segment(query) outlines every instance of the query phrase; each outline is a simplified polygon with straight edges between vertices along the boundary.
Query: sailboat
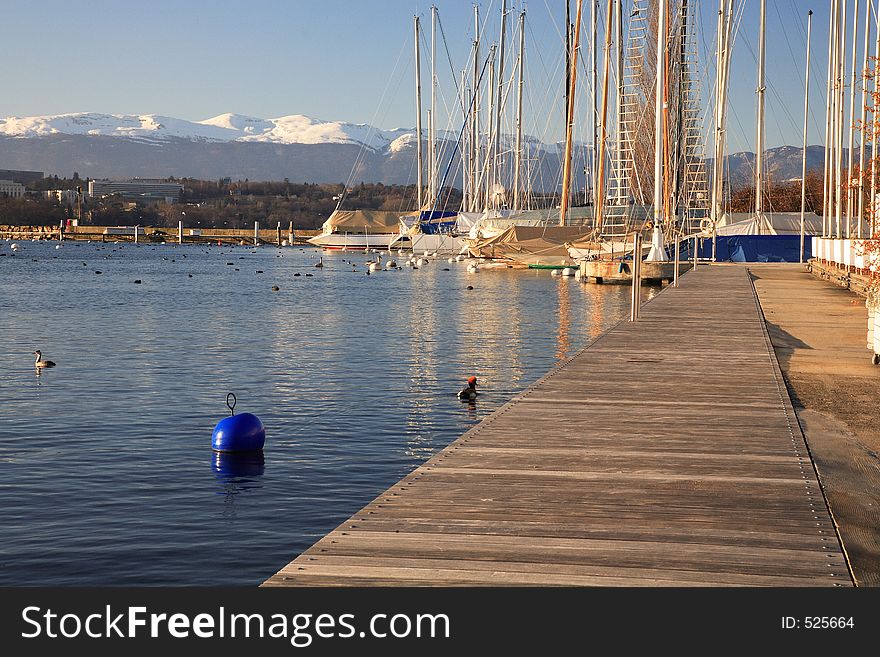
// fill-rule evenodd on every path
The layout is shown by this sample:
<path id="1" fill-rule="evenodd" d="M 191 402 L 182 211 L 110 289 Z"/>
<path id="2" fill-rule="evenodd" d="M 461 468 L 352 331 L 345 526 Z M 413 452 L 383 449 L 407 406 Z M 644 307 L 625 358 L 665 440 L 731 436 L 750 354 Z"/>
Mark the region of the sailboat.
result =
<path id="1" fill-rule="evenodd" d="M 693 74 L 697 61 L 693 39 L 693 3 L 686 0 L 633 0 L 629 19 L 629 42 L 624 49 L 621 0 L 608 0 L 601 111 L 596 202 L 595 235 L 568 245 L 569 255 L 578 261 L 584 281 L 631 280 L 632 257 L 645 258 L 647 265 L 642 265 L 643 278 L 672 279 L 674 274 L 668 251 L 676 240 L 693 233 L 708 209 L 708 193 L 699 122 L 700 108 Z M 611 93 L 609 74 L 612 46 L 616 40 L 615 67 L 617 71 L 613 150 L 609 158 L 607 133 L 610 122 L 607 110 Z M 645 236 L 643 251 L 634 255 L 632 246 L 634 233 Z M 656 30 L 656 50 L 652 52 L 649 34 Z M 611 176 L 604 175 L 605 162 L 611 160 Z M 653 159 L 653 177 L 648 167 Z"/>

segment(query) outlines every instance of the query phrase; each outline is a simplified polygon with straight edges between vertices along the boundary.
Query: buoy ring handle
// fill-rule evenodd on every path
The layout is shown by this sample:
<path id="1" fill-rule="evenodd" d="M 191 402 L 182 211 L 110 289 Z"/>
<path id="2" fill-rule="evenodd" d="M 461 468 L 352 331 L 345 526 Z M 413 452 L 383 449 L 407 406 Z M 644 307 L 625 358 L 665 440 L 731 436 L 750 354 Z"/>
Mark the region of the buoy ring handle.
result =
<path id="1" fill-rule="evenodd" d="M 227 396 L 226 400 L 226 404 L 230 410 L 230 415 L 234 417 L 234 408 L 236 404 L 237 400 L 234 393 L 230 392 Z M 231 397 L 231 402 L 230 400 Z"/>

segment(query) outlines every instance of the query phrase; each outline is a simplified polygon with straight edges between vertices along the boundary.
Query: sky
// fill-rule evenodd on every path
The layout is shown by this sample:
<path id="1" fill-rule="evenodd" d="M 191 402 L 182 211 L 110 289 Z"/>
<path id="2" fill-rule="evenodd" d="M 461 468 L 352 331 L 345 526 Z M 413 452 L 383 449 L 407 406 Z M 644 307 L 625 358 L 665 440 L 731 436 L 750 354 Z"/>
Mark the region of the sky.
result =
<path id="1" fill-rule="evenodd" d="M 38 3 L 4 2 L 0 39 L 6 71 L 0 97 L 0 116 L 35 116 L 87 111 L 114 114 L 158 114 L 199 121 L 228 111 L 267 119 L 298 113 L 320 119 L 372 124 L 384 129 L 415 126 L 413 15 L 422 16 L 423 50 L 428 50 L 431 4 L 437 4 L 445 38 L 438 47 L 438 82 L 446 91 L 438 102 L 438 118 L 454 102 L 453 73 L 466 66 L 472 38 L 473 8 L 468 0 L 248 0 L 131 1 L 127 0 L 42 0 Z M 823 142 L 829 0 L 767 0 L 766 146 L 801 145 L 807 9 L 813 9 L 810 144 Z M 562 140 L 564 0 L 533 0 L 527 3 L 525 131 L 547 142 Z M 729 144 L 731 152 L 754 149 L 758 0 L 745 0 L 731 72 Z M 717 0 L 690 0 L 698 3 L 700 57 L 712 62 Z M 479 4 L 487 35 L 496 35 L 501 0 L 483 0 Z M 513 7 L 508 26 L 511 35 L 523 0 L 508 0 Z M 423 52 L 423 103 L 427 103 L 427 53 Z M 586 97 L 577 97 L 582 107 L 588 104 Z M 589 31 L 589 15 L 585 9 L 585 27 Z M 445 127 L 458 130 L 453 120 Z M 705 81 L 715 74 L 703 71 Z"/>

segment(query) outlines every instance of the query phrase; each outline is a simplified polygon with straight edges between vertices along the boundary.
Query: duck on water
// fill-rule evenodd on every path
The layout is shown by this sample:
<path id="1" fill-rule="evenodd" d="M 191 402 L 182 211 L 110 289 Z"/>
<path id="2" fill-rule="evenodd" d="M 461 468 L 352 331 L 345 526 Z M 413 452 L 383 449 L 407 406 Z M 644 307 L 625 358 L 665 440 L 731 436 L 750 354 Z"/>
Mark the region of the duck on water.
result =
<path id="1" fill-rule="evenodd" d="M 50 360 L 43 360 L 42 355 L 40 350 L 35 350 L 37 351 L 33 352 L 36 356 L 35 366 L 37 369 L 55 367 L 56 363 Z"/>
<path id="2" fill-rule="evenodd" d="M 467 381 L 467 386 L 462 389 L 458 394 L 458 398 L 463 401 L 467 401 L 476 399 L 477 393 L 476 389 L 477 379 L 475 376 L 471 376 Z"/>

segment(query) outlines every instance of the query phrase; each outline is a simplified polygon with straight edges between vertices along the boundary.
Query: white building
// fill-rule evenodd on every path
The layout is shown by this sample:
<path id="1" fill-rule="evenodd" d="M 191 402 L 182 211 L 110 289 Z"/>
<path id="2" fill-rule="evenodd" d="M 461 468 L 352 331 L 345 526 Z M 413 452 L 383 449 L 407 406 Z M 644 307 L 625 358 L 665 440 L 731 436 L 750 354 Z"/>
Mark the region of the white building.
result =
<path id="1" fill-rule="evenodd" d="M 88 184 L 88 192 L 90 197 L 95 198 L 117 195 L 123 199 L 140 202 L 146 202 L 163 201 L 167 203 L 178 203 L 184 185 L 153 179 L 131 179 L 129 180 L 90 180 Z"/>
<path id="2" fill-rule="evenodd" d="M 74 206 L 77 201 L 77 192 L 74 190 L 47 190 L 45 193 L 47 199 L 55 201 L 63 205 L 67 205 Z"/>
<path id="3" fill-rule="evenodd" d="M 0 180 L 0 197 L 17 198 L 24 196 L 25 188 L 22 184 L 8 180 Z"/>

